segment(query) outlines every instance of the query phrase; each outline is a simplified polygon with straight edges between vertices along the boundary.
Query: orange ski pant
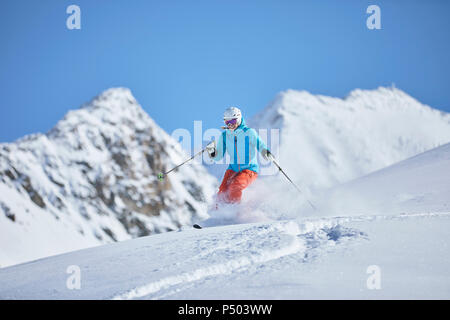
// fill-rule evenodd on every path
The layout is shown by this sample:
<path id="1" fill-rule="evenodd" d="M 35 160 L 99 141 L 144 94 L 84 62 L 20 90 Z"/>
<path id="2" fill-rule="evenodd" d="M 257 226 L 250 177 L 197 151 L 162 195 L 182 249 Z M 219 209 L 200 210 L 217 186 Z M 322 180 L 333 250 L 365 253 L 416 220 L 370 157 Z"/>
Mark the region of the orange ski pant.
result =
<path id="1" fill-rule="evenodd" d="M 220 186 L 217 197 L 220 202 L 231 203 L 240 203 L 242 195 L 242 191 L 252 183 L 256 179 L 258 174 L 256 172 L 246 169 L 242 171 L 238 172 L 228 169 L 225 173 L 224 177 Z"/>

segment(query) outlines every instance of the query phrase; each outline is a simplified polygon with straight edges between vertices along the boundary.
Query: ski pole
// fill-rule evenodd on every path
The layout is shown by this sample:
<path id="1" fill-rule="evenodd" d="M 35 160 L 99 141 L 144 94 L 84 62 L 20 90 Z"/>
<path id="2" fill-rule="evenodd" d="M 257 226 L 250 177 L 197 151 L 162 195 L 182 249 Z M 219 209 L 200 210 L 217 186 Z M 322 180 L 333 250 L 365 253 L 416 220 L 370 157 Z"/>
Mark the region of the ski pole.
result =
<path id="1" fill-rule="evenodd" d="M 170 170 L 166 172 L 159 173 L 158 175 L 158 179 L 159 181 L 163 181 L 165 175 L 169 174 L 169 173 L 185 164 L 193 159 L 198 155 L 202 154 L 206 149 L 205 147 L 204 149 L 197 153 L 187 160 L 180 164 L 176 166 Z"/>
<path id="2" fill-rule="evenodd" d="M 294 184 L 294 183 L 287 175 L 278 164 L 275 160 L 276 159 L 272 159 L 272 161 L 278 168 L 288 180 L 297 190 L 299 193 L 303 195 L 303 194 L 297 185 Z M 317 211 L 316 207 L 305 197 L 305 198 L 312 208 Z"/>

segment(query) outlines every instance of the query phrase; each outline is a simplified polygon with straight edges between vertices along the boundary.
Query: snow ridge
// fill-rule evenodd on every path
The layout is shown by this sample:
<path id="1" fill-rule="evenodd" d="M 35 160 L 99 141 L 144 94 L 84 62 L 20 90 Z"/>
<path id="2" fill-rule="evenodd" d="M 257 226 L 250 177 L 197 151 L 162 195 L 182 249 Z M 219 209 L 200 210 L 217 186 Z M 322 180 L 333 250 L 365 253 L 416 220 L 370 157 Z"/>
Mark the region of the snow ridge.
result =
<path id="1" fill-rule="evenodd" d="M 439 111 L 421 103 L 398 88 L 387 88 L 381 87 L 375 90 L 367 90 L 355 89 L 344 99 L 319 95 L 314 95 L 306 91 L 289 90 L 282 92 L 264 109 L 249 121 L 250 125 L 256 128 L 273 128 L 280 129 L 280 144 L 278 152 L 280 165 L 300 184 L 308 190 L 314 190 L 328 188 L 380 169 L 420 153 L 450 142 L 450 114 Z"/>
<path id="2" fill-rule="evenodd" d="M 29 135 L 15 142 L 0 144 L 0 243 L 10 243 L 0 254 L 0 266 L 8 265 L 80 248 L 178 229 L 181 225 L 191 225 L 193 220 L 206 217 L 207 203 L 211 198 L 217 181 L 201 166 L 189 163 L 159 182 L 156 174 L 163 172 L 188 158 L 178 142 L 161 129 L 142 108 L 127 88 L 113 88 L 107 90 L 79 109 L 71 111 L 46 134 Z M 203 183 L 197 182 L 200 175 Z M 20 244 L 19 251 L 15 244 Z"/>

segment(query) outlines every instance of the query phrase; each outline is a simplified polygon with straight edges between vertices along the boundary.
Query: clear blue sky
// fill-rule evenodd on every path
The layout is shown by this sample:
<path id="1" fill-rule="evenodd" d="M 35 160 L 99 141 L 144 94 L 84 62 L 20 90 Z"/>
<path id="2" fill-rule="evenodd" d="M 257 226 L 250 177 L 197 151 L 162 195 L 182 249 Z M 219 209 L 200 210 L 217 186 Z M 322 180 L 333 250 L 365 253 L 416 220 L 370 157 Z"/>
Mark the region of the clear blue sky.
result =
<path id="1" fill-rule="evenodd" d="M 304 89 L 313 93 L 343 97 L 355 88 L 371 89 L 394 84 L 429 106 L 450 112 L 450 36 L 450 1 L 427 0 L 413 1 L 390 0 L 354 1 L 220 0 L 195 1 L 105 0 L 2 0 L 0 8 L 0 102 L 0 142 L 10 142 L 28 133 L 47 132 L 70 109 L 75 109 L 105 89 L 115 86 L 128 86 L 143 107 L 158 124 L 170 133 L 177 128 L 193 129 L 193 120 L 203 120 L 203 128 L 220 127 L 223 109 L 230 105 L 240 106 L 248 118 L 264 107 L 281 91 L 288 89 Z M 381 7 L 381 30 L 368 30 L 366 26 L 366 9 L 371 3 Z M 81 7 L 81 30 L 66 29 L 67 8 L 71 3 Z"/>

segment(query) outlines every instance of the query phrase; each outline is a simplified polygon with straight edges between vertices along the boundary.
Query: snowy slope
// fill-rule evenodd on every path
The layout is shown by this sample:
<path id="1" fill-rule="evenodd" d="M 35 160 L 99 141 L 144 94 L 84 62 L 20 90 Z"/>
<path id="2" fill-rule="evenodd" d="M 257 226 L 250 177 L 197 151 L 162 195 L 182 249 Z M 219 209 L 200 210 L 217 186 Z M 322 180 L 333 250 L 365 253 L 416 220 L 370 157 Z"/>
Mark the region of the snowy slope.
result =
<path id="1" fill-rule="evenodd" d="M 7 299 L 27 298 L 66 299 L 285 299 L 411 299 L 450 299 L 450 257 L 448 248 L 450 243 L 449 180 L 450 176 L 450 143 L 329 191 L 331 195 L 339 190 L 378 203 L 391 203 L 397 210 L 373 211 L 372 203 L 368 203 L 367 214 L 361 200 L 357 214 L 352 209 L 347 213 L 343 209 L 338 216 L 333 216 L 333 202 L 327 203 L 323 200 L 315 217 L 299 217 L 292 220 L 214 227 L 201 230 L 187 229 L 96 247 L 7 268 L 0 270 L 0 298 Z M 80 267 L 81 286 L 79 290 L 68 290 L 66 283 L 70 275 L 66 271 L 71 264 Z M 373 269 L 378 270 L 378 281 L 371 282 Z M 409 200 L 399 195 L 408 194 Z M 292 197 L 292 202 L 301 200 Z"/>
<path id="2" fill-rule="evenodd" d="M 248 123 L 255 128 L 268 128 L 279 129 L 279 146 L 273 144 L 269 131 L 267 140 L 275 153 L 280 165 L 304 193 L 305 197 L 316 201 L 317 193 L 393 164 L 425 151 L 450 142 L 450 114 L 444 113 L 423 104 L 397 88 L 387 88 L 381 87 L 375 90 L 364 90 L 356 89 L 343 99 L 339 98 L 311 94 L 305 91 L 288 90 L 280 93 L 266 108 L 252 118 Z M 281 173 L 266 168 L 266 172 L 248 191 L 248 197 L 266 199 L 261 207 L 277 216 L 295 216 L 299 209 L 303 211 L 310 209 L 307 202 L 293 204 L 290 199 L 298 194 Z M 274 188 L 280 192 L 273 193 Z"/>
<path id="3" fill-rule="evenodd" d="M 328 190 L 322 194 L 322 198 L 318 197 L 318 203 L 322 211 L 335 215 L 344 214 L 348 215 L 352 214 L 357 215 L 362 213 L 369 214 L 375 214 L 381 212 L 388 214 L 439 212 L 450 212 L 450 143 L 428 151 L 373 173 Z"/>
<path id="4" fill-rule="evenodd" d="M 0 267 L 68 251 L 160 232 L 177 229 L 183 225 L 192 225 L 192 219 L 206 217 L 207 203 L 213 194 L 217 182 L 200 164 L 188 164 L 167 176 L 163 182 L 157 181 L 157 174 L 167 170 L 189 157 L 177 142 L 156 124 L 144 111 L 127 88 L 114 88 L 106 91 L 79 109 L 71 111 L 48 133 L 32 135 L 12 143 L 0 143 Z M 198 176 L 203 176 L 202 183 L 198 183 Z"/>

